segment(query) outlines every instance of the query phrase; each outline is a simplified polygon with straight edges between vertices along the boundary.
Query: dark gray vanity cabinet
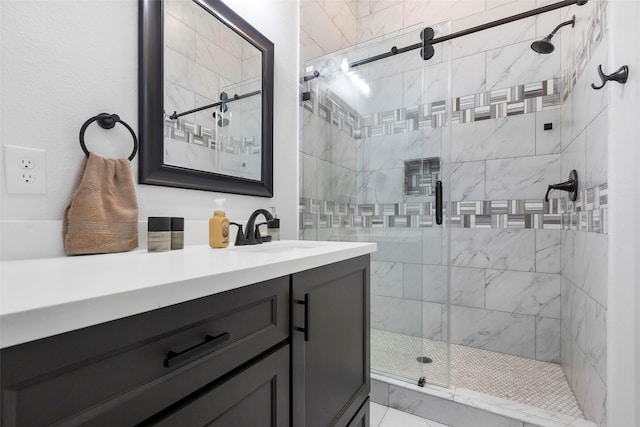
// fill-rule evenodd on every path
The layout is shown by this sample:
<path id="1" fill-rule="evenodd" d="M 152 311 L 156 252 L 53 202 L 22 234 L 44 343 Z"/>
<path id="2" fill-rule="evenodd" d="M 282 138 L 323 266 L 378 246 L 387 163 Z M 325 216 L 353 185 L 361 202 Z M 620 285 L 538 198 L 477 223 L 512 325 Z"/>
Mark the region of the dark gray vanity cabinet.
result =
<path id="1" fill-rule="evenodd" d="M 193 300 L 0 350 L 1 413 L 0 424 L 4 427 L 75 426 L 170 426 L 183 427 L 212 426 L 255 427 L 368 426 L 369 362 L 369 255 Z"/>
<path id="2" fill-rule="evenodd" d="M 357 414 L 365 418 L 360 409 L 368 414 L 368 397 L 370 388 L 369 328 L 370 322 L 369 257 L 368 255 L 294 274 L 292 280 L 292 425 L 309 427 L 348 426 Z"/>
<path id="3" fill-rule="evenodd" d="M 262 410 L 254 416 L 270 415 L 256 426 L 289 426 L 289 322 L 290 280 L 287 276 L 102 324 L 7 348 L 0 353 L 2 416 L 0 424 L 5 427 L 19 426 L 30 427 L 57 425 L 109 426 L 156 425 L 194 426 L 207 424 L 185 424 L 180 420 L 189 419 L 204 403 L 216 399 L 218 403 L 203 413 L 211 423 L 219 416 L 240 418 L 245 415 L 233 412 L 222 415 L 230 407 L 260 406 Z"/>

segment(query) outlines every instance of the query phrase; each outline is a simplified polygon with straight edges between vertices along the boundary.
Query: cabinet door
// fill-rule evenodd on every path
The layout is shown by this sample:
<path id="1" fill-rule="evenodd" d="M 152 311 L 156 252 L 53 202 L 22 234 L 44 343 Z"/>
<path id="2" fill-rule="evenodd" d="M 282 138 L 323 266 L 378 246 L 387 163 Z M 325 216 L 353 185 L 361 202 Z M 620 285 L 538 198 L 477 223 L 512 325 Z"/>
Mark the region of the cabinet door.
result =
<path id="1" fill-rule="evenodd" d="M 370 388 L 369 327 L 370 319 L 369 288 L 369 255 L 294 274 L 292 280 L 292 328 L 292 379 L 293 425 L 311 427 L 346 426 L 367 398 Z"/>
<path id="2" fill-rule="evenodd" d="M 285 345 L 273 353 L 209 389 L 200 392 L 195 396 L 190 396 L 187 402 L 169 414 L 163 413 L 141 424 L 166 427 L 197 427 L 201 426 L 222 427 L 237 426 L 284 427 L 289 426 L 289 345 Z"/>

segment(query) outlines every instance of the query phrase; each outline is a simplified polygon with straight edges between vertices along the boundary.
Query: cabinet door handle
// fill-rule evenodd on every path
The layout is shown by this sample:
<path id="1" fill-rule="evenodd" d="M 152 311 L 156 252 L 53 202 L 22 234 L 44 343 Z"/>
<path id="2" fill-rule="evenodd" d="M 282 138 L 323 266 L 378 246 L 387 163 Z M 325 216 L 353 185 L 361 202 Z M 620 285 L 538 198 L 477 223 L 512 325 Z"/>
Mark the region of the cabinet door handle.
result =
<path id="1" fill-rule="evenodd" d="M 225 332 L 217 336 L 206 335 L 204 341 L 180 352 L 169 351 L 164 360 L 164 366 L 168 368 L 176 365 L 177 364 L 193 358 L 202 353 L 209 352 L 222 343 L 228 341 L 230 337 L 229 333 Z"/>
<path id="2" fill-rule="evenodd" d="M 304 296 L 304 300 L 296 300 L 296 304 L 301 304 L 305 306 L 304 311 L 304 328 L 300 327 L 295 328 L 297 331 L 304 332 L 304 340 L 309 342 L 310 334 L 310 294 L 306 293 Z"/>
<path id="3" fill-rule="evenodd" d="M 442 187 L 442 183 L 441 181 L 437 181 L 436 186 L 436 224 L 441 225 L 443 220 L 443 212 Z"/>

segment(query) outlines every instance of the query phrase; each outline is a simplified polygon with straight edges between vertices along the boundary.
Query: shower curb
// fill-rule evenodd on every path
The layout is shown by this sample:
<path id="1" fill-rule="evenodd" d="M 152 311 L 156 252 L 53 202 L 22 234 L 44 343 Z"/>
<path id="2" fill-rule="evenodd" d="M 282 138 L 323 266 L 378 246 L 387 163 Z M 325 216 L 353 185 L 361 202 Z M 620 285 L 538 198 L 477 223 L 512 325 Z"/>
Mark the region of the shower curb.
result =
<path id="1" fill-rule="evenodd" d="M 422 387 L 378 374 L 371 373 L 371 401 L 389 407 L 454 427 L 597 427 L 594 423 L 583 419 L 538 408 L 528 405 L 461 388 L 447 388 L 428 384 Z"/>

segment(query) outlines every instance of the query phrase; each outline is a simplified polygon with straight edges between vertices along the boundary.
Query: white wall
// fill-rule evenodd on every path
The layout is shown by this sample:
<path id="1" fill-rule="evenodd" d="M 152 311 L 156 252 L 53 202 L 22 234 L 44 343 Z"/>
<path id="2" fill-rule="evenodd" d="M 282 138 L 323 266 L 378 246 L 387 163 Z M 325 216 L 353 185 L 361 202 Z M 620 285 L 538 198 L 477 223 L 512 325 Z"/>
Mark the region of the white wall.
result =
<path id="1" fill-rule="evenodd" d="M 610 82 L 609 131 L 609 179 L 610 221 L 608 317 L 608 421 L 610 426 L 640 426 L 640 335 L 640 226 L 637 221 L 640 216 L 640 192 L 637 187 L 640 182 L 640 124 L 637 119 L 640 115 L 640 48 L 638 44 L 640 33 L 637 23 L 640 19 L 640 3 L 634 0 L 609 0 L 609 55 L 606 72 L 612 72 L 625 64 L 630 68 L 629 78 L 625 86 Z"/>
<path id="2" fill-rule="evenodd" d="M 1 253 L 2 259 L 31 258 L 62 255 L 61 221 L 84 157 L 78 141 L 79 128 L 85 120 L 100 112 L 115 112 L 137 131 L 138 5 L 137 0 L 84 0 L 38 1 L 3 0 L 0 15 L 2 30 L 0 41 L 1 45 L 0 143 L 45 149 L 47 157 L 47 195 L 8 195 L 4 182 L 0 182 Z M 297 176 L 298 143 L 297 92 L 299 21 L 299 2 L 290 0 L 226 0 L 227 4 L 275 43 L 274 156 L 274 199 L 144 185 L 137 185 L 140 221 L 145 221 L 147 216 L 184 216 L 187 222 L 186 239 L 188 243 L 206 243 L 206 220 L 212 215 L 213 199 L 227 197 L 227 215 L 233 220 L 245 221 L 253 209 L 275 206 L 281 220 L 282 238 L 295 238 L 297 234 L 297 180 L 290 177 Z M 120 126 L 108 132 L 91 126 L 85 136 L 88 148 L 106 156 L 127 156 L 131 148 L 130 136 Z M 144 222 L 139 240 L 144 243 Z M 132 165 L 137 178 L 137 158 Z"/>

